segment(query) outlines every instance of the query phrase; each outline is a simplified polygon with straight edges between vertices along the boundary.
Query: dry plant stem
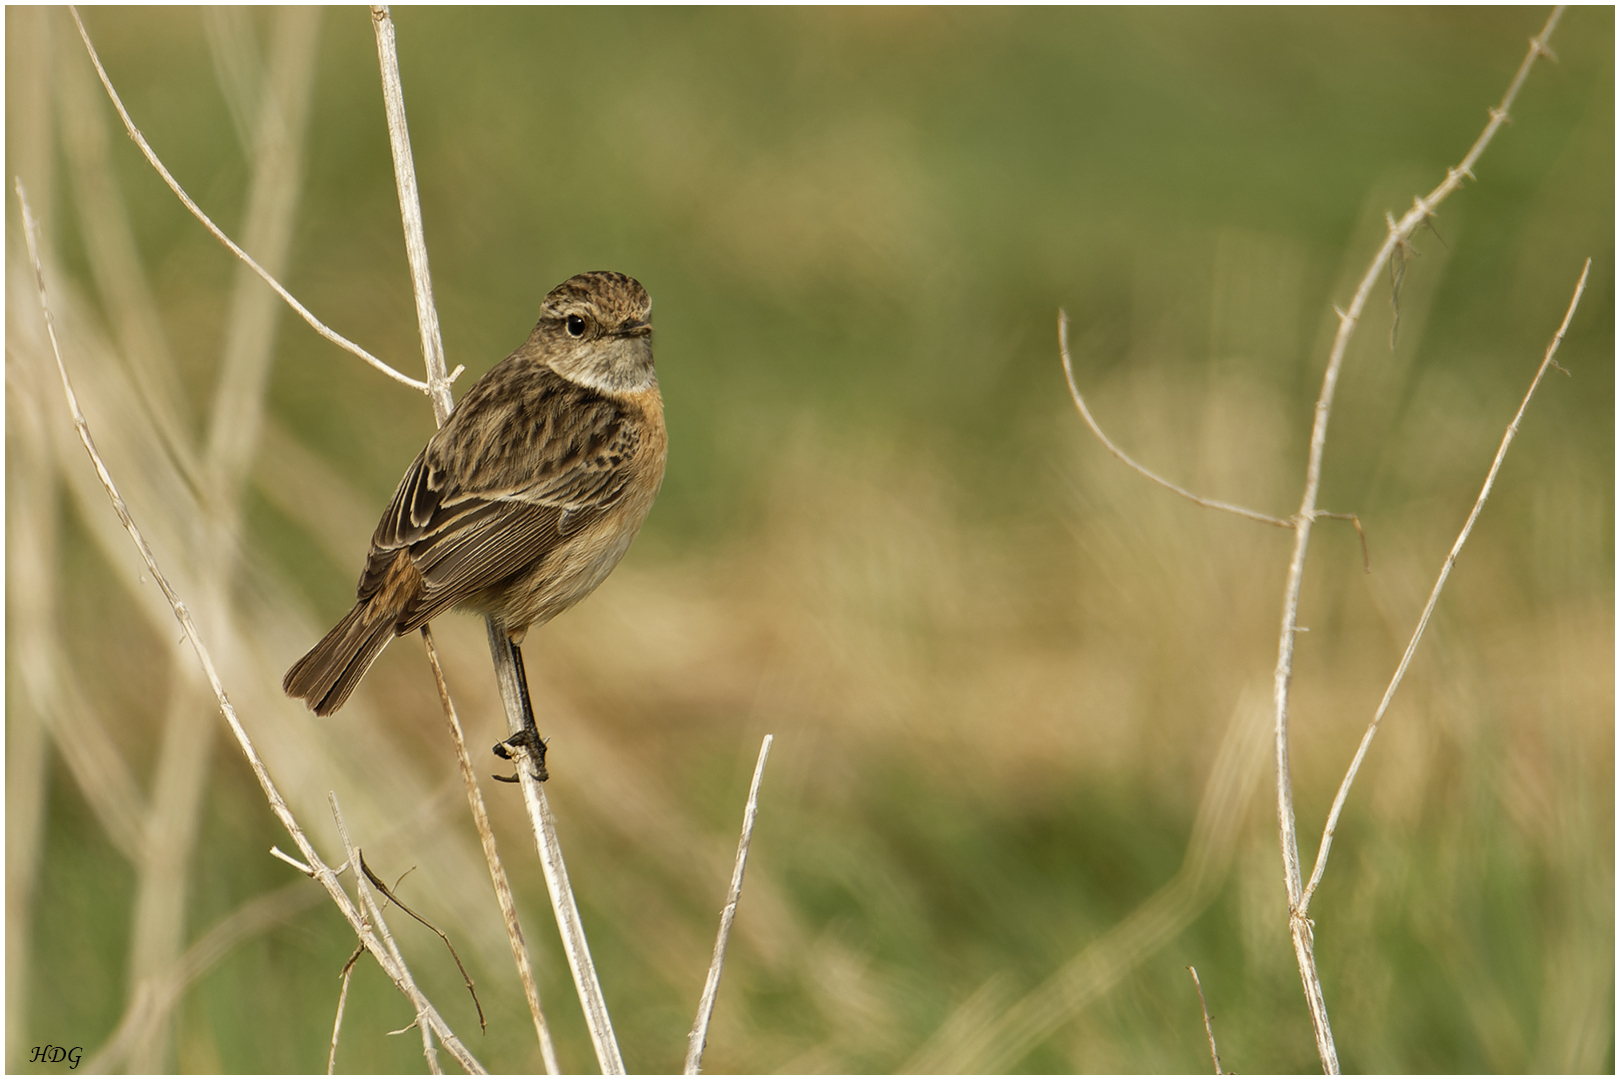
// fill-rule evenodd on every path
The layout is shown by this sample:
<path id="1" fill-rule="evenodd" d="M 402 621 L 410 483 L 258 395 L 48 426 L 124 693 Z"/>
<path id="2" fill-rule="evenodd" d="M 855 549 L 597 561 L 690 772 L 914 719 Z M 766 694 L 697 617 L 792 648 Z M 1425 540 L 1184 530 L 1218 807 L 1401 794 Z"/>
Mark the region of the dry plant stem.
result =
<path id="1" fill-rule="evenodd" d="M 378 47 L 391 144 L 429 383 L 437 423 L 442 426 L 453 408 L 432 295 L 421 214 L 400 83 L 393 25 L 387 6 L 374 6 L 371 10 Z M 517 755 L 518 773 L 559 930 L 602 1072 L 621 1075 L 625 1069 L 569 884 L 559 842 L 544 791 L 533 778 L 534 768 L 526 750 Z M 524 728 L 515 666 L 508 637 L 496 618 L 486 619 L 492 658 L 510 730 L 514 735 Z"/>
<path id="2" fill-rule="evenodd" d="M 500 860 L 482 796 L 466 746 L 464 735 L 443 674 L 429 624 L 421 630 L 428 660 L 434 676 L 466 790 L 469 804 L 483 848 L 517 968 L 534 1024 L 547 1074 L 558 1075 L 560 1071 L 553 1041 L 542 1010 L 531 960 L 519 922 L 509 881 Z"/>
<path id="3" fill-rule="evenodd" d="M 1199 998 L 1215 1074 L 1219 1076 L 1223 1072 L 1219 1058 L 1206 999 L 1196 969 L 1190 964 L 1187 968 L 1195 984 Z"/>
<path id="4" fill-rule="evenodd" d="M 355 959 L 358 960 L 358 952 L 343 969 L 339 1000 L 336 1009 L 333 1031 L 329 1050 L 328 1075 L 335 1075 L 335 1062 L 344 1011 Z"/>
<path id="5" fill-rule="evenodd" d="M 1306 483 L 1299 511 L 1294 518 L 1295 541 L 1286 580 L 1274 688 L 1276 765 L 1279 832 L 1289 906 L 1291 933 L 1324 1072 L 1338 1073 L 1339 1065 L 1314 957 L 1311 925 L 1305 914 L 1289 763 L 1288 730 L 1288 696 L 1297 626 L 1299 599 L 1311 526 L 1319 513 L 1316 505 L 1328 422 L 1347 347 L 1368 300 L 1386 264 L 1419 226 L 1435 213 L 1435 207 L 1460 185 L 1505 119 L 1536 57 L 1548 52 L 1546 44 L 1564 9 L 1556 7 L 1529 49 L 1499 106 L 1490 110 L 1490 121 L 1457 168 L 1449 169 L 1446 179 L 1425 197 L 1416 197 L 1413 208 L 1390 226 L 1385 239 L 1362 278 L 1348 309 L 1342 312 L 1315 409 L 1307 463 Z"/>
<path id="6" fill-rule="evenodd" d="M 208 650 L 197 633 L 186 605 L 168 582 L 145 539 L 135 523 L 97 449 L 75 395 L 62 355 L 46 291 L 38 250 L 37 226 L 19 178 L 16 186 L 29 254 L 32 262 L 44 320 L 65 397 L 78 434 L 119 519 L 133 541 L 154 581 L 159 587 L 198 658 L 222 712 L 262 788 L 273 813 L 286 828 L 315 879 L 321 883 L 360 938 L 392 981 L 404 992 L 406 975 L 385 951 L 330 869 L 320 858 L 275 785 L 224 690 Z M 426 1013 L 434 1030 L 468 1072 L 484 1071 L 430 1004 Z"/>
<path id="7" fill-rule="evenodd" d="M 442 1074 L 428 1023 L 424 1022 L 427 1003 L 418 990 L 367 882 L 368 875 L 364 872 L 362 850 L 353 845 L 335 792 L 328 792 L 328 798 L 349 865 L 355 869 L 356 893 L 369 916 L 369 920 L 404 977 L 406 995 L 416 1009 L 416 1018 L 412 1026 L 417 1027 L 422 1037 L 424 1056 L 431 1073 Z"/>
<path id="8" fill-rule="evenodd" d="M 1461 531 L 1444 562 L 1411 638 L 1334 799 L 1310 879 L 1299 908 L 1305 911 L 1322 878 L 1337 824 L 1351 786 L 1409 665 L 1436 606 L 1441 592 L 1466 540 L 1481 512 L 1531 399 L 1549 368 L 1569 326 L 1586 286 L 1591 262 L 1588 258 L 1563 320 L 1548 346 L 1542 362 L 1512 421 L 1508 426 L 1479 495 Z"/>
<path id="9" fill-rule="evenodd" d="M 1067 340 L 1068 318 L 1066 312 L 1060 309 L 1058 326 L 1063 367 L 1072 398 L 1081 416 L 1090 429 L 1113 455 L 1148 479 L 1201 506 L 1226 511 L 1260 522 L 1283 528 L 1292 528 L 1292 522 L 1223 502 L 1201 497 L 1161 477 L 1137 462 L 1112 442 L 1093 418 L 1077 386 L 1073 373 Z"/>
<path id="10" fill-rule="evenodd" d="M 191 213 L 222 243 L 266 282 L 317 333 L 392 378 L 425 393 L 430 391 L 429 385 L 397 371 L 350 340 L 328 327 L 318 319 L 212 221 L 191 198 L 162 163 L 134 123 L 110 80 L 90 39 L 76 8 L 69 7 L 86 48 L 108 95 L 120 116 L 128 134 L 152 166 Z"/>
<path id="11" fill-rule="evenodd" d="M 406 119 L 396 51 L 394 28 L 387 5 L 375 5 L 370 8 L 377 43 L 387 119 L 400 206 L 405 223 L 405 237 L 424 356 L 427 368 L 429 392 L 438 425 L 442 426 L 453 407 L 440 330 L 433 296 L 419 199 Z"/>
<path id="12" fill-rule="evenodd" d="M 714 1008 L 725 955 L 740 896 L 746 863 L 757 811 L 758 793 L 773 737 L 767 733 L 763 739 L 748 795 L 736 859 L 726 902 L 723 908 L 713 956 L 702 994 L 695 1024 L 689 1036 L 689 1045 L 684 1070 L 685 1075 L 697 1075 L 701 1070 L 702 1055 L 706 1045 L 708 1029 Z"/>

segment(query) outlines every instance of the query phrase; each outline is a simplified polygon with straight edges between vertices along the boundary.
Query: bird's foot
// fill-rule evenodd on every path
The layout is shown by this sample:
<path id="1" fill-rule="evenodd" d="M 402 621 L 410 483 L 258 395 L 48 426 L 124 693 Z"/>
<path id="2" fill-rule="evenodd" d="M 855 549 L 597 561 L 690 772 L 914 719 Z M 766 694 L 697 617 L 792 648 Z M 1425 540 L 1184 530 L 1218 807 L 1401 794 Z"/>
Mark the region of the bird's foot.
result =
<path id="1" fill-rule="evenodd" d="M 536 727 L 528 726 L 508 739 L 494 745 L 491 752 L 504 760 L 513 760 L 513 750 L 529 750 L 535 765 L 534 778 L 543 783 L 549 776 L 545 763 L 546 751 L 546 741 L 541 738 Z M 495 776 L 494 779 L 511 783 L 519 782 L 515 774 L 509 777 Z"/>

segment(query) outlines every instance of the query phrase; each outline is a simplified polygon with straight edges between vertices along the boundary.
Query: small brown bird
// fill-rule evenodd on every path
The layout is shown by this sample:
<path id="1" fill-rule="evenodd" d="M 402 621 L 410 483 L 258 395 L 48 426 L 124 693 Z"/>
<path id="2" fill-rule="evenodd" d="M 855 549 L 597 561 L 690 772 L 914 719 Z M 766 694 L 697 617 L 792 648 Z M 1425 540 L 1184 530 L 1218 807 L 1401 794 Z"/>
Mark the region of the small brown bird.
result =
<path id="1" fill-rule="evenodd" d="M 498 617 L 507 629 L 525 698 L 519 644 L 528 629 L 545 623 L 591 593 L 619 562 L 642 526 L 663 479 L 668 443 L 651 348 L 650 299 L 641 284 L 622 273 L 592 272 L 574 276 L 547 294 L 538 324 L 522 346 L 478 380 L 407 470 L 373 537 L 354 608 L 285 675 L 284 690 L 324 717 L 340 708 L 388 643 L 453 607 Z"/>

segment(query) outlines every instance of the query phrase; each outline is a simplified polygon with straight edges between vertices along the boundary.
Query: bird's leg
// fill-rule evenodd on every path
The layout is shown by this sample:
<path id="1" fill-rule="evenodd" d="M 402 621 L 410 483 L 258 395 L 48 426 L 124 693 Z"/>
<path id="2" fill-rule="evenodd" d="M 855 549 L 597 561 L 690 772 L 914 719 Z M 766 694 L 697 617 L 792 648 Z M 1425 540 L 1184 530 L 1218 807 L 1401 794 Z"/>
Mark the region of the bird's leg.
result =
<path id="1" fill-rule="evenodd" d="M 542 782 L 548 779 L 548 772 L 545 764 L 546 744 L 539 734 L 531 703 L 525 670 L 519 646 L 507 639 L 514 666 L 523 713 L 524 728 L 503 742 L 495 744 L 492 751 L 502 759 L 511 760 L 513 749 L 529 749 L 536 764 L 535 779 Z M 506 782 L 517 782 L 516 775 L 512 777 L 495 777 Z"/>

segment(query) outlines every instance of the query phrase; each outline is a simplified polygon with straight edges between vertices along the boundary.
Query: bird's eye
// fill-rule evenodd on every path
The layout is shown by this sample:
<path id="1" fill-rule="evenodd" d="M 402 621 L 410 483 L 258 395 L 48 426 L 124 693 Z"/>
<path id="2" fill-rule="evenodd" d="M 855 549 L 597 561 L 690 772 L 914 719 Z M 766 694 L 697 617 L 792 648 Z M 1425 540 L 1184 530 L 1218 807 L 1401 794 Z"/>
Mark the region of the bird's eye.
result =
<path id="1" fill-rule="evenodd" d="M 584 318 L 576 314 L 567 316 L 565 323 L 566 329 L 569 335 L 578 338 L 584 334 L 586 327 L 586 322 Z"/>

